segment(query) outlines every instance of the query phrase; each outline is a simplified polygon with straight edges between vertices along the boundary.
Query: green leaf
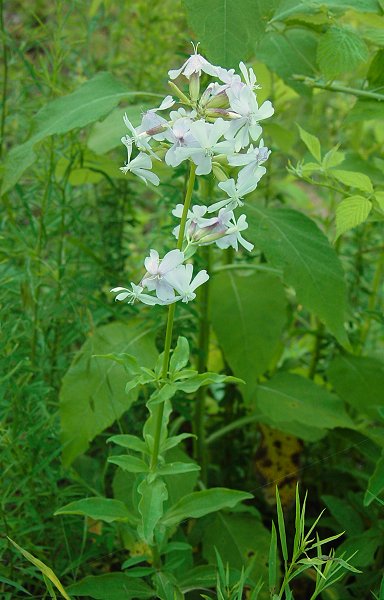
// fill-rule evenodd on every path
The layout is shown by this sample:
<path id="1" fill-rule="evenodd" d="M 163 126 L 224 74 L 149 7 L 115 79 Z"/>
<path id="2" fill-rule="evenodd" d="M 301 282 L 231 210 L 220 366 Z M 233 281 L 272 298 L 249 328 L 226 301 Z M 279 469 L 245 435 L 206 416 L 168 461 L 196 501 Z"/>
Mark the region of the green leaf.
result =
<path id="1" fill-rule="evenodd" d="M 322 166 L 324 170 L 328 170 L 337 166 L 343 162 L 345 158 L 345 154 L 338 151 L 338 146 L 334 146 L 330 151 L 328 151 L 325 155 L 322 161 Z"/>
<path id="2" fill-rule="evenodd" d="M 279 279 L 274 275 L 267 273 L 260 273 L 254 272 L 250 275 L 237 275 L 230 271 L 223 271 L 214 276 L 211 286 L 211 321 L 217 337 L 226 359 L 234 374 L 244 380 L 247 385 L 242 391 L 248 398 L 252 397 L 257 378 L 267 370 L 277 350 L 286 320 L 286 301 L 284 289 Z"/>
<path id="3" fill-rule="evenodd" d="M 189 344 L 187 339 L 183 336 L 179 336 L 176 347 L 173 352 L 170 360 L 169 371 L 170 375 L 173 376 L 184 368 L 188 364 L 189 360 Z"/>
<path id="4" fill-rule="evenodd" d="M 171 399 L 177 391 L 178 387 L 176 384 L 170 383 L 165 383 L 161 388 L 154 391 L 151 395 L 146 405 L 154 406 L 158 404 L 161 404 Z"/>
<path id="5" fill-rule="evenodd" d="M 32 136 L 27 142 L 11 149 L 7 156 L 4 167 L 4 178 L 1 191 L 2 194 L 9 190 L 19 179 L 23 173 L 34 161 L 36 157 L 34 148 L 37 143 L 54 134 L 63 134 L 78 128 L 82 128 L 106 115 L 124 98 L 138 93 L 127 91 L 125 84 L 116 80 L 109 73 L 100 73 L 82 85 L 69 95 L 53 100 L 41 109 L 32 120 Z"/>
<path id="6" fill-rule="evenodd" d="M 333 177 L 348 187 L 355 188 L 368 193 L 373 193 L 373 187 L 371 181 L 369 177 L 363 173 L 356 172 L 344 170 L 339 170 L 333 169 L 329 172 Z"/>
<path id="7" fill-rule="evenodd" d="M 339 258 L 327 239 L 314 222 L 300 212 L 284 208 L 261 208 L 254 206 L 249 206 L 246 210 L 250 226 L 248 235 L 252 240 L 265 254 L 274 267 L 283 269 L 284 282 L 295 289 L 299 302 L 312 311 L 324 322 L 341 344 L 348 345 L 348 341 L 344 328 L 344 319 L 346 311 L 346 290 L 343 271 Z"/>
<path id="8" fill-rule="evenodd" d="M 270 545 L 268 566 L 269 568 L 269 589 L 271 594 L 276 591 L 277 583 L 277 538 L 275 525 L 272 520 L 271 536 L 271 540 Z"/>
<path id="9" fill-rule="evenodd" d="M 288 561 L 288 552 L 286 538 L 285 524 L 284 520 L 284 516 L 282 508 L 278 487 L 276 484 L 276 505 L 278 520 L 278 526 L 279 530 L 280 542 L 282 550 L 282 553 L 284 561 Z"/>
<path id="10" fill-rule="evenodd" d="M 268 566 L 267 568 L 270 535 L 259 518 L 249 514 L 220 512 L 213 516 L 206 519 L 203 528 L 203 556 L 210 562 L 216 562 L 215 548 L 219 553 L 224 565 L 229 564 L 232 568 L 240 570 L 249 566 L 250 559 L 254 562 L 249 572 L 249 577 L 257 581 L 261 578 L 266 585 L 268 581 Z M 263 595 L 263 600 L 267 595 Z"/>
<path id="11" fill-rule="evenodd" d="M 369 480 L 368 487 L 365 493 L 364 500 L 364 506 L 369 506 L 379 495 L 383 493 L 384 489 L 384 450 L 381 456 L 377 462 L 375 469 Z"/>
<path id="12" fill-rule="evenodd" d="M 129 132 L 123 122 L 123 114 L 127 114 L 128 118 L 135 126 L 140 124 L 143 112 L 154 106 L 147 104 L 140 105 L 129 106 L 125 108 L 118 108 L 114 110 L 102 121 L 94 124 L 91 130 L 88 140 L 87 145 L 89 149 L 99 155 L 104 154 L 112 149 L 121 145 L 121 136 Z"/>
<path id="13" fill-rule="evenodd" d="M 20 546 L 10 538 L 8 536 L 8 539 L 19 552 L 30 562 L 40 570 L 44 577 L 45 577 L 53 584 L 63 597 L 66 600 L 71 600 L 61 583 L 51 568 L 44 564 L 43 562 L 36 558 L 26 550 Z"/>
<path id="14" fill-rule="evenodd" d="M 277 430 L 280 423 L 287 424 L 295 422 L 318 428 L 331 429 L 338 427 L 353 427 L 353 423 L 345 411 L 343 402 L 324 388 L 317 385 L 310 380 L 287 372 L 280 372 L 267 382 L 259 385 L 257 389 L 257 407 L 275 423 Z"/>
<path id="15" fill-rule="evenodd" d="M 178 445 L 184 440 L 192 437 L 196 438 L 196 436 L 192 434 L 186 433 L 182 433 L 184 434 L 178 434 L 180 435 L 170 437 L 166 440 L 161 448 L 161 452 L 166 452 L 171 449 Z"/>
<path id="16" fill-rule="evenodd" d="M 292 88 L 300 94 L 306 96 L 312 96 L 312 91 L 309 87 L 294 79 L 294 75 L 300 75 L 311 76 L 315 75 L 316 67 L 316 62 L 317 36 L 311 32 L 300 28 L 289 28 L 281 32 L 268 32 L 263 38 L 257 49 L 257 56 L 260 61 L 264 63 L 281 78 Z"/>
<path id="17" fill-rule="evenodd" d="M 320 37 L 317 53 L 317 61 L 321 71 L 327 78 L 332 79 L 341 74 L 353 71 L 363 62 L 367 61 L 369 57 L 369 52 L 367 46 L 361 37 L 348 28 L 334 25 L 330 27 L 326 33 Z"/>
<path id="18" fill-rule="evenodd" d="M 148 472 L 149 468 L 147 464 L 142 460 L 134 456 L 126 455 L 121 455 L 117 456 L 113 456 L 108 458 L 108 462 L 116 465 L 126 471 L 134 473 L 144 473 Z"/>
<path id="19" fill-rule="evenodd" d="M 70 586 L 68 591 L 75 596 L 85 596 L 97 600 L 128 600 L 149 599 L 155 597 L 155 591 L 144 582 L 136 579 L 131 578 L 125 574 L 121 573 L 108 573 L 108 574 L 97 576 L 89 576 L 82 580 Z"/>
<path id="20" fill-rule="evenodd" d="M 322 495 L 321 499 L 325 504 L 333 517 L 337 522 L 341 529 L 345 531 L 349 536 L 362 534 L 365 528 L 363 520 L 359 513 L 350 503 L 347 498 L 341 498 L 330 495 Z"/>
<path id="21" fill-rule="evenodd" d="M 268 21 L 278 3 L 278 0 L 260 0 L 256 3 L 252 0 L 241 0 L 237 2 L 229 0 L 211 0 L 207 11 L 207 3 L 203 0 L 184 0 L 188 23 L 195 33 L 197 39 L 201 41 L 204 53 L 209 60 L 224 67 L 233 67 L 238 68 L 239 61 L 245 61 L 252 53 L 255 41 L 261 37 L 266 27 Z"/>
<path id="22" fill-rule="evenodd" d="M 206 490 L 200 491 L 189 494 L 180 499 L 171 509 L 167 511 L 161 521 L 163 525 L 169 527 L 177 524 L 187 518 L 198 518 L 210 513 L 215 512 L 224 508 L 232 508 L 241 501 L 252 498 L 252 495 L 244 492 L 222 488 L 213 488 Z"/>
<path id="23" fill-rule="evenodd" d="M 116 521 L 131 521 L 131 516 L 124 503 L 117 500 L 99 497 L 91 497 L 72 502 L 58 509 L 54 514 L 56 516 L 66 514 L 86 516 L 98 521 L 99 520 L 109 523 Z"/>
<path id="24" fill-rule="evenodd" d="M 192 393 L 196 391 L 203 386 L 212 384 L 213 383 L 221 383 L 225 382 L 230 383 L 243 383 L 242 380 L 235 377 L 222 375 L 215 373 L 205 372 L 192 377 L 185 381 L 179 382 L 177 384 L 177 389 L 186 393 Z"/>
<path id="25" fill-rule="evenodd" d="M 140 364 L 151 367 L 156 360 L 157 354 L 154 342 L 154 332 L 145 329 L 145 323 L 136 319 L 135 323 L 112 323 L 98 328 L 78 352 L 63 379 L 60 395 L 60 409 L 64 464 L 69 465 L 76 457 L 87 449 L 91 440 L 109 426 L 125 412 L 137 398 L 137 391 L 132 391 L 127 395 L 124 390 L 128 376 L 123 366 L 100 358 L 94 358 L 94 354 L 115 353 L 127 351 L 135 356 Z"/>
<path id="26" fill-rule="evenodd" d="M 279 20 L 283 21 L 289 18 L 296 18 L 301 14 L 314 14 L 318 12 L 323 11 L 325 7 L 342 12 L 351 9 L 361 12 L 368 12 L 381 14 L 381 10 L 379 5 L 378 0 L 313 0 L 309 3 L 308 0 L 283 0 L 279 5 L 272 22 Z"/>
<path id="27" fill-rule="evenodd" d="M 212 565 L 202 565 L 192 569 L 186 573 L 180 575 L 178 579 L 179 580 L 179 584 L 184 593 L 195 590 L 214 586 L 217 580 L 217 573 L 216 568 Z"/>
<path id="28" fill-rule="evenodd" d="M 158 473 L 163 476 L 166 475 L 177 475 L 182 473 L 186 473 L 195 471 L 199 471 L 200 469 L 199 465 L 191 462 L 187 463 L 179 462 L 174 462 L 172 463 L 167 463 L 162 466 L 158 468 Z"/>
<path id="29" fill-rule="evenodd" d="M 372 208 L 372 203 L 363 196 L 356 195 L 347 198 L 340 202 L 336 209 L 336 239 L 342 234 L 351 229 L 366 221 Z"/>
<path id="30" fill-rule="evenodd" d="M 120 434 L 111 437 L 106 441 L 109 443 L 113 443 L 119 446 L 123 447 L 142 453 L 148 453 L 148 449 L 144 441 L 138 437 L 133 435 L 127 434 Z"/>
<path id="31" fill-rule="evenodd" d="M 382 404 L 382 398 L 384 387 L 384 363 L 374 358 L 348 355 L 340 355 L 333 360 L 327 372 L 327 376 L 338 395 L 347 403 L 357 409 L 360 413 L 369 415 L 374 418 L 378 418 L 378 409 Z"/>
<path id="32" fill-rule="evenodd" d="M 352 109 L 347 116 L 344 123 L 350 123 L 371 120 L 377 120 L 382 121 L 384 118 L 384 103 L 376 100 L 358 100 L 354 105 Z"/>
<path id="33" fill-rule="evenodd" d="M 297 124 L 299 131 L 300 137 L 314 158 L 320 163 L 321 161 L 321 148 L 319 139 L 313 135 L 307 132 Z"/>
<path id="34" fill-rule="evenodd" d="M 154 529 L 163 515 L 163 505 L 168 497 L 167 486 L 162 478 L 157 478 L 149 482 L 147 478 L 143 480 L 138 487 L 138 491 L 141 497 L 138 507 L 142 518 L 139 526 L 138 527 L 138 533 L 144 541 L 150 545 L 153 544 Z"/>

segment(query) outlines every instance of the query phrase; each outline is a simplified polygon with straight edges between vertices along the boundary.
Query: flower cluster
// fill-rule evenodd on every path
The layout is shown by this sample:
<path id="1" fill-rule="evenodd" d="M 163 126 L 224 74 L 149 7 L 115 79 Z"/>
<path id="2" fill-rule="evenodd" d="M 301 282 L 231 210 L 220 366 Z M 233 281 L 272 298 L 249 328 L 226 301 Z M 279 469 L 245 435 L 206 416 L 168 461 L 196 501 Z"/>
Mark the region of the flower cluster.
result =
<path id="1" fill-rule="evenodd" d="M 193 265 L 185 263 L 198 246 L 212 244 L 222 249 L 231 247 L 237 250 L 240 245 L 250 252 L 254 246 L 241 235 L 248 226 L 244 213 L 235 218 L 234 210 L 243 205 L 244 196 L 254 191 L 266 170 L 263 164 L 269 157 L 270 151 L 264 146 L 260 121 L 271 116 L 274 110 L 270 101 L 265 101 L 260 107 L 257 101 L 256 91 L 258 87 L 253 69 L 247 69 L 243 62 L 239 66 L 241 74 L 213 65 L 195 51 L 179 69 L 169 71 L 170 85 L 174 96 L 166 96 L 159 107 L 146 111 L 139 127 L 134 127 L 125 114 L 124 119 L 128 132 L 121 140 L 127 150 L 127 161 L 121 169 L 124 173 L 132 172 L 148 184 L 159 185 L 159 177 L 151 170 L 155 161 L 164 160 L 167 165 L 175 168 L 185 161 L 193 164 L 196 175 L 207 175 L 211 173 L 219 180 L 218 186 L 225 196 L 210 206 L 193 205 L 188 211 L 182 240 L 180 240 L 180 226 L 175 227 L 173 233 L 179 240 L 178 248 L 183 242 L 183 250 L 171 250 L 161 260 L 156 250 L 151 250 L 144 263 L 146 271 L 139 285 L 131 284 L 131 289 L 117 287 L 110 291 L 117 292 L 116 300 L 126 300 L 131 303 L 137 300 L 147 304 L 168 304 L 180 300 L 187 302 L 195 298 L 195 289 L 210 277 L 205 270 L 199 272 L 193 280 Z M 173 82 L 179 78 L 188 79 L 189 91 L 185 93 Z M 214 78 L 201 93 L 202 73 Z M 177 218 L 182 218 L 183 205 L 178 203 L 171 213 Z"/>

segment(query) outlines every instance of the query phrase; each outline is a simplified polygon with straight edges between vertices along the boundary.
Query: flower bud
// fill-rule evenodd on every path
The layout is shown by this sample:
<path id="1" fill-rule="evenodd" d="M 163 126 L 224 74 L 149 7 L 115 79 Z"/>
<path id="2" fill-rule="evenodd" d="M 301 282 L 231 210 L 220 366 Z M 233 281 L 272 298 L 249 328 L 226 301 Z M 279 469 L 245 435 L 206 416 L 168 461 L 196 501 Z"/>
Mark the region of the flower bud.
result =
<path id="1" fill-rule="evenodd" d="M 212 162 L 212 170 L 214 175 L 219 182 L 223 182 L 227 180 L 229 178 L 228 177 L 225 172 L 219 164 L 215 162 Z"/>
<path id="2" fill-rule="evenodd" d="M 206 105 L 207 108 L 229 108 L 229 102 L 227 94 L 223 91 L 213 96 L 209 99 L 209 100 Z"/>
<path id="3" fill-rule="evenodd" d="M 196 103 L 199 97 L 200 89 L 200 77 L 198 73 L 195 72 L 191 74 L 189 81 L 189 91 L 192 103 Z"/>
<path id="4" fill-rule="evenodd" d="M 189 99 L 173 82 L 174 81 L 168 81 L 168 83 L 175 95 L 180 99 L 182 103 L 189 105 L 191 105 L 191 103 Z"/>

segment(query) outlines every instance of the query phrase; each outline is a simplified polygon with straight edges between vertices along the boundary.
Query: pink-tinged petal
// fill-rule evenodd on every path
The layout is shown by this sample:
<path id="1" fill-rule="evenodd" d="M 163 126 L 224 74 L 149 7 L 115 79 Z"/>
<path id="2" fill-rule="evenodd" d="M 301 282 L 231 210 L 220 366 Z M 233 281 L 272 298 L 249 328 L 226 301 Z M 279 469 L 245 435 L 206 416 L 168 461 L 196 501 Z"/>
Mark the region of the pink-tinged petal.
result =
<path id="1" fill-rule="evenodd" d="M 190 285 L 190 290 L 194 291 L 195 289 L 206 282 L 209 278 L 209 276 L 206 270 L 201 270 L 196 276 L 193 280 Z"/>
<path id="2" fill-rule="evenodd" d="M 158 270 L 159 274 L 164 275 L 178 266 L 184 261 L 184 254 L 180 250 L 176 249 L 167 253 L 161 261 L 160 265 Z"/>

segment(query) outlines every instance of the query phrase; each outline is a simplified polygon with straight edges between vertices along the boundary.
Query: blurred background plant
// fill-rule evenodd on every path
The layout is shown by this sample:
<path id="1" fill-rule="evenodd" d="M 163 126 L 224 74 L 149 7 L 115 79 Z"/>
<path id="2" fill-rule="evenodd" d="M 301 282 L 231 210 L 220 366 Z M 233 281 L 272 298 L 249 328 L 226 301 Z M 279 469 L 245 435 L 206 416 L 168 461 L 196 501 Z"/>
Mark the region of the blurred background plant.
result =
<path id="1" fill-rule="evenodd" d="M 117 351 L 130 337 L 131 320 L 140 310 L 113 305 L 107 290 L 137 277 L 142 255 L 172 230 L 168 207 L 176 205 L 182 173 L 163 172 L 167 182 L 158 190 L 146 188 L 132 176 L 122 176 L 118 168 L 125 158 L 120 145 L 124 109 L 136 123 L 141 113 L 165 95 L 168 69 L 177 67 L 189 51 L 189 39 L 200 40 L 209 60 L 228 67 L 249 58 L 262 87 L 259 97 L 272 99 L 276 115 L 265 127 L 266 144 L 272 147 L 268 173 L 255 193 L 248 214 L 256 248 L 245 264 L 228 252 L 225 264 L 219 264 L 214 253 L 208 258 L 217 272 L 209 292 L 216 311 L 201 314 L 201 326 L 210 333 L 202 339 L 190 326 L 198 308 L 183 309 L 178 319 L 179 333 L 188 336 L 193 350 L 206 347 L 201 364 L 239 376 L 248 383 L 244 389 L 213 387 L 205 397 L 207 477 L 210 485 L 225 485 L 254 492 L 255 500 L 248 513 L 225 513 L 198 521 L 185 535 L 198 553 L 197 564 L 214 564 L 221 556 L 220 585 L 225 585 L 225 564 L 241 571 L 255 552 L 263 566 L 267 564 L 275 481 L 279 482 L 284 507 L 292 507 L 297 478 L 309 489 L 308 525 L 325 505 L 324 537 L 346 530 L 336 553 L 357 554 L 350 562 L 364 573 L 353 573 L 321 598 L 382 598 L 380 582 L 384 559 L 382 506 L 377 500 L 384 488 L 383 242 L 384 186 L 383 168 L 384 20 L 380 0 L 325 0 L 321 2 L 246 0 L 209 7 L 202 0 L 164 1 L 19 3 L 1 1 L 2 61 L 3 76 L 0 148 L 3 161 L 0 264 L 1 358 L 1 516 L 4 533 L 50 565 L 66 585 L 87 575 L 115 572 L 127 557 L 141 556 L 124 529 L 87 518 L 53 517 L 54 509 L 88 493 L 124 498 L 127 483 L 105 468 L 105 441 L 113 432 L 139 432 L 144 413 L 142 403 L 127 402 L 116 420 L 92 405 L 95 390 L 102 379 L 101 403 L 111 400 L 109 373 L 90 357 L 98 352 Z M 4 537 L 0 539 L 0 589 L 3 598 L 44 597 L 45 589 L 38 568 L 20 559 Z M 162 335 L 163 315 L 148 311 L 136 321 L 154 344 Z M 175 398 L 180 423 L 187 429 L 192 416 L 189 402 Z M 311 578 L 300 578 L 294 591 L 297 599 L 310 597 L 314 589 Z M 113 371 L 113 394 L 124 388 L 122 373 Z M 252 348 L 246 361 L 242 355 L 245 342 Z M 246 324 L 239 336 L 234 327 L 239 320 Z M 203 198 L 210 194 L 209 185 L 197 191 Z M 64 432 L 60 437 L 59 394 Z M 294 535 L 293 514 L 286 535 Z M 99 98 L 99 105 L 90 109 L 91 97 Z M 49 104 L 65 96 L 66 104 Z M 36 142 L 18 149 L 29 138 Z M 77 435 L 74 449 L 69 438 Z"/>

